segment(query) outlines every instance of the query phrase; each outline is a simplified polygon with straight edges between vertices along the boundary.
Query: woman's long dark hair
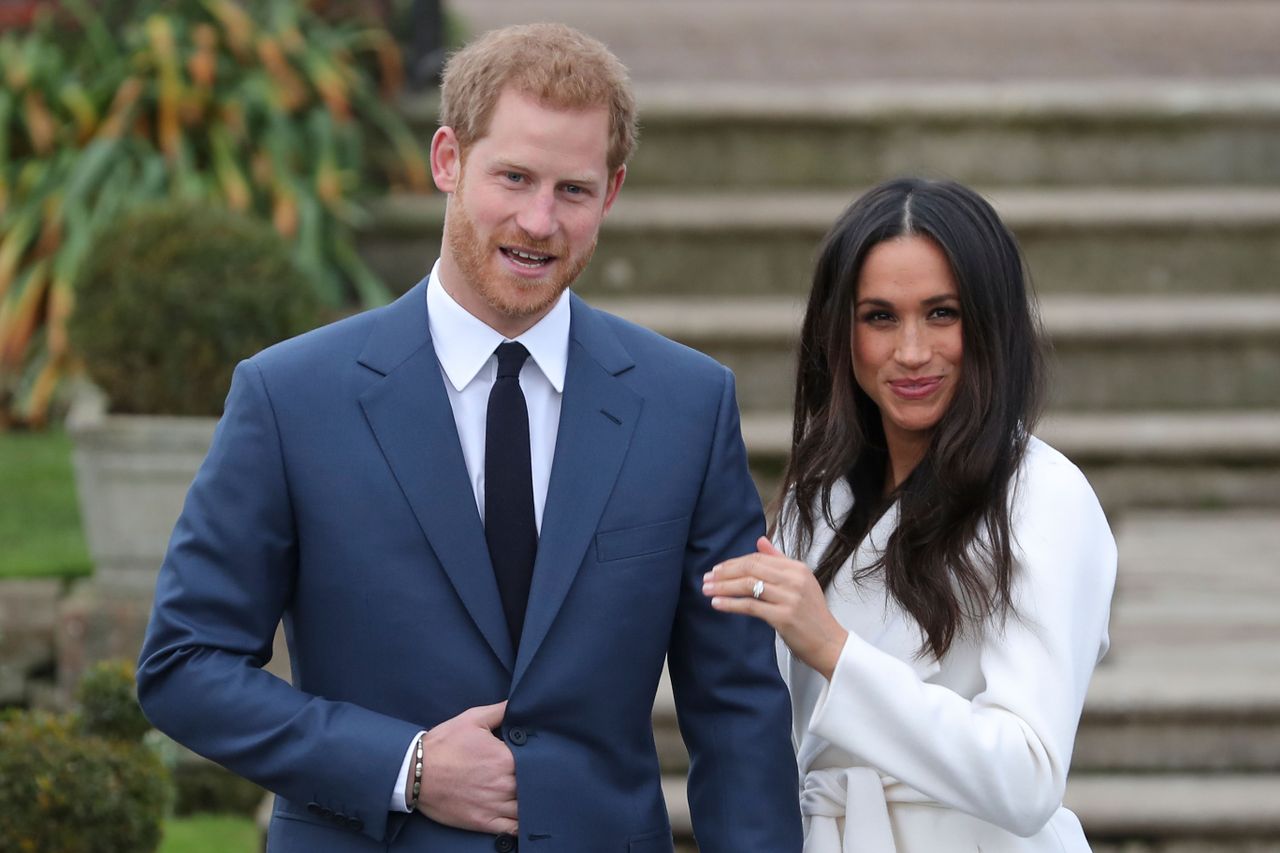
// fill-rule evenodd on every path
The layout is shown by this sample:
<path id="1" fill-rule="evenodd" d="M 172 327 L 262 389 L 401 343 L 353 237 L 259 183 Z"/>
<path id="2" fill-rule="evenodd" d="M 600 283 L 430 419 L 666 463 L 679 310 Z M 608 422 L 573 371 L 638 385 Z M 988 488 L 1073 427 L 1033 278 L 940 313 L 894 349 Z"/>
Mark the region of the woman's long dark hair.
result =
<path id="1" fill-rule="evenodd" d="M 839 217 L 821 246 L 801 334 L 793 429 L 793 451 L 780 485 L 778 526 L 790 554 L 807 553 L 820 520 L 836 532 L 814 570 L 824 590 L 893 500 L 899 501 L 898 523 L 878 561 L 856 574 L 858 581 L 881 572 L 887 593 L 922 627 L 926 639 L 920 652 L 943 656 L 957 636 L 991 616 L 1002 618 L 1010 612 L 1013 565 L 1009 501 L 1031 428 L 1038 416 L 1044 387 L 1042 338 L 1019 246 L 990 205 L 976 193 L 955 182 L 900 178 L 879 185 L 858 199 Z M 959 295 L 963 351 L 959 382 L 950 406 L 935 427 L 925 457 L 891 495 L 884 494 L 888 455 L 879 407 L 855 383 L 852 368 L 852 322 L 857 283 L 867 254 L 879 243 L 906 235 L 931 239 L 947 256 Z M 853 508 L 843 519 L 832 518 L 831 489 L 842 480 L 853 490 Z"/>

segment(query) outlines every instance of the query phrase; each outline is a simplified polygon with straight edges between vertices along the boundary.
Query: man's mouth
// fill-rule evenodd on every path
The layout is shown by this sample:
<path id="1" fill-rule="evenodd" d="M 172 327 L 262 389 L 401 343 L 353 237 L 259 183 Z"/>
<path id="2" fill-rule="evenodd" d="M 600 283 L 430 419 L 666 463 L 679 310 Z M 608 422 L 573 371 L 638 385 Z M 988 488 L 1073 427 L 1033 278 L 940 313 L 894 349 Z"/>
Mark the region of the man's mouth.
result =
<path id="1" fill-rule="evenodd" d="M 556 258 L 552 255 L 524 250 L 511 247 L 500 247 L 500 252 L 507 258 L 519 266 L 530 269 L 537 269 L 546 265 Z"/>

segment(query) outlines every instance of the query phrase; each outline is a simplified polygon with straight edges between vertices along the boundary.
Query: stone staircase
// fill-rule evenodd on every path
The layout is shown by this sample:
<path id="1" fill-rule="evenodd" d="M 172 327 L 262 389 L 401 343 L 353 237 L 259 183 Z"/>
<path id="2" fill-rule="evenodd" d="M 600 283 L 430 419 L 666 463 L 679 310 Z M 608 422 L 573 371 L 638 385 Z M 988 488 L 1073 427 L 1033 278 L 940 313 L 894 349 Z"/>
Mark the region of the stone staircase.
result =
<path id="1" fill-rule="evenodd" d="M 1082 466 L 1104 502 L 1120 540 L 1122 567 L 1113 625 L 1113 653 L 1097 674 L 1083 718 L 1068 794 L 1097 850 L 1131 853 L 1236 853 L 1280 850 L 1280 446 L 1280 86 L 1275 81 L 1075 84 L 1049 80 L 1027 83 L 895 84 L 796 89 L 657 86 L 642 90 L 643 141 L 579 292 L 597 304 L 714 355 L 736 370 L 745 435 L 762 492 L 771 490 L 787 454 L 794 345 L 815 246 L 836 215 L 864 186 L 901 172 L 954 177 L 986 192 L 1024 245 L 1055 355 L 1052 404 L 1039 433 Z M 391 198 L 380 204 L 362 250 L 387 280 L 409 285 L 427 270 L 438 245 L 442 200 Z M 653 711 L 677 840 L 694 850 L 682 776 L 687 762 L 666 685 Z M 409 107 L 424 141 L 433 127 L 434 105 L 425 101 Z"/>
<path id="2" fill-rule="evenodd" d="M 1257 84 L 1128 84 L 1111 89 L 1048 82 L 1022 85 L 890 86 L 776 97 L 717 88 L 697 93 L 669 88 L 649 90 L 642 99 L 644 134 L 624 191 L 607 221 L 596 257 L 577 289 L 599 305 L 712 354 L 735 370 L 748 443 L 763 490 L 770 490 L 787 452 L 795 338 L 816 246 L 836 215 L 866 184 L 900 172 L 955 177 L 985 190 L 1023 243 L 1054 349 L 1053 400 L 1042 434 L 1084 467 L 1112 512 L 1130 506 L 1280 506 L 1280 177 L 1280 86 Z M 388 282 L 416 282 L 432 261 L 442 218 L 441 198 L 384 199 L 362 245 Z M 423 100 L 409 109 L 423 139 L 432 131 L 435 104 Z"/>

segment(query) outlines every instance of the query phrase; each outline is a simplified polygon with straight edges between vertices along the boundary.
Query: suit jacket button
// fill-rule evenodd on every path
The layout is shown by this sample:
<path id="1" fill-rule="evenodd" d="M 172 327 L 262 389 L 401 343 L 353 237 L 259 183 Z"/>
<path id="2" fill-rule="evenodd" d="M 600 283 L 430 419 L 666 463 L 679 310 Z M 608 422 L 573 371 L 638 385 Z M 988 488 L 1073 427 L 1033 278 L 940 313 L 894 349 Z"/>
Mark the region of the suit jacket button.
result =
<path id="1" fill-rule="evenodd" d="M 319 815 L 321 808 L 320 803 L 312 801 L 314 802 L 309 802 L 306 806 L 306 810 L 311 814 L 315 815 Z"/>
<path id="2" fill-rule="evenodd" d="M 330 809 L 325 807 L 321 807 L 319 812 L 320 816 L 326 819 L 332 819 L 334 815 L 333 811 Z"/>
<path id="3" fill-rule="evenodd" d="M 508 738 L 511 743 L 516 746 L 523 746 L 527 741 L 528 737 L 527 733 L 523 728 L 517 727 L 513 727 L 508 732 Z"/>
<path id="4" fill-rule="evenodd" d="M 514 836 L 505 833 L 497 836 L 494 843 L 494 848 L 497 853 L 513 853 L 517 848 L 517 840 Z"/>
<path id="5" fill-rule="evenodd" d="M 347 819 L 347 826 L 354 831 L 358 832 L 362 830 L 364 825 L 362 820 L 356 817 L 352 817 Z"/>

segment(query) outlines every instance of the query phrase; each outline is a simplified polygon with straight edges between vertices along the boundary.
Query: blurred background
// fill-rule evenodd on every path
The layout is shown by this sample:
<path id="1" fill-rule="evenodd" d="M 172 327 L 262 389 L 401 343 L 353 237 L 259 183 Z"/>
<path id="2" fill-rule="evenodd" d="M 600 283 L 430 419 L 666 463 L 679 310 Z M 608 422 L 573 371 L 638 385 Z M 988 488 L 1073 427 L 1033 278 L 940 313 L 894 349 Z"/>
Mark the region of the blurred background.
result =
<path id="1" fill-rule="evenodd" d="M 642 141 L 579 291 L 596 303 L 709 353 L 735 369 L 753 470 L 767 499 L 787 453 L 794 343 L 815 246 L 839 211 L 870 183 L 904 173 L 960 179 L 986 193 L 1025 248 L 1054 352 L 1053 402 L 1038 433 L 1085 469 L 1117 533 L 1121 564 L 1109 656 L 1094 676 L 1066 794 L 1098 851 L 1193 853 L 1280 851 L 1280 171 L 1280 3 L 1261 0 L 490 0 L 348 2 L 108 0 L 104 2 L 0 2 L 0 675 L 0 707 L 85 715 L 75 687 L 95 660 L 135 657 L 157 566 L 186 487 L 207 444 L 234 361 L 276 339 L 402 293 L 428 272 L 439 245 L 443 200 L 430 192 L 422 155 L 435 125 L 435 79 L 444 50 L 492 27 L 533 20 L 561 20 L 603 39 L 631 69 L 641 103 Z M 173 748 L 160 746 L 177 788 L 163 831 L 163 850 L 257 850 L 260 792 Z M 654 710 L 675 834 L 691 850 L 681 746 L 665 688 Z M 0 737 L 0 779 L 15 746 Z"/>

